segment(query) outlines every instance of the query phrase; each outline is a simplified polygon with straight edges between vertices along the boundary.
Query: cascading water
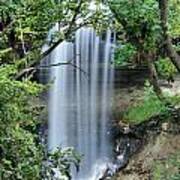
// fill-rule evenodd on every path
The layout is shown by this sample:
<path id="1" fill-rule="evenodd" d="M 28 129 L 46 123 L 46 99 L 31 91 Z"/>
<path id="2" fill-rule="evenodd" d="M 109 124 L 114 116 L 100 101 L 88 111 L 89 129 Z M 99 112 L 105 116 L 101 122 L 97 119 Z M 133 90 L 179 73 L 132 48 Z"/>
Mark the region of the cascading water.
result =
<path id="1" fill-rule="evenodd" d="M 51 68 L 50 74 L 50 78 L 53 82 L 49 94 L 49 126 L 48 139 L 49 149 L 53 149 L 59 146 L 64 147 L 70 146 L 75 148 L 78 153 L 84 155 L 82 161 L 79 173 L 73 172 L 73 180 L 97 180 L 101 172 L 107 168 L 106 166 L 112 156 L 112 150 L 111 139 L 108 126 L 110 119 L 110 99 L 112 95 L 113 69 L 111 63 L 112 44 L 111 39 L 112 33 L 108 30 L 106 34 L 106 39 L 104 40 L 100 37 L 96 35 L 95 31 L 91 28 L 81 28 L 76 33 L 74 43 L 67 42 L 65 41 L 56 48 L 50 56 L 50 63 L 56 65 Z M 71 61 L 73 66 L 70 65 L 58 66 L 58 63 L 66 62 Z"/>
<path id="2" fill-rule="evenodd" d="M 57 47 L 51 55 L 50 60 L 51 58 L 51 64 L 56 65 L 51 69 L 51 73 L 50 75 L 51 81 L 54 81 L 52 86 L 50 90 L 49 109 L 49 128 L 48 139 L 49 149 L 52 149 L 58 146 L 65 147 L 68 145 L 68 135 L 67 137 L 68 130 L 68 126 L 67 122 L 68 118 L 68 112 L 69 114 L 68 107 L 69 104 L 68 99 L 69 101 L 68 96 L 70 92 L 71 89 L 67 89 L 69 88 L 67 83 L 68 81 L 68 67 L 64 66 L 59 67 L 57 63 L 65 63 L 73 58 L 73 44 L 68 42 L 64 41 Z"/>

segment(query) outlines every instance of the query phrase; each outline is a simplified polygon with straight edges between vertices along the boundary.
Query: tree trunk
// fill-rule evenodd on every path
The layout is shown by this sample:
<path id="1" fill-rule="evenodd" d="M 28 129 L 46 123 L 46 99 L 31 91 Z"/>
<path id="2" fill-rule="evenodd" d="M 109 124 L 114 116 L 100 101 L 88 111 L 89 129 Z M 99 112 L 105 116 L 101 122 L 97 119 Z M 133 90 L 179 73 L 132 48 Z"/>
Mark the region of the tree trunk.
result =
<path id="1" fill-rule="evenodd" d="M 149 71 L 150 73 L 150 82 L 153 87 L 154 90 L 156 94 L 160 100 L 163 100 L 163 95 L 160 87 L 158 81 L 158 77 L 157 72 L 155 67 L 154 62 L 153 54 L 150 52 L 149 52 L 146 57 Z"/>
<path id="2" fill-rule="evenodd" d="M 171 39 L 168 33 L 168 0 L 159 0 L 160 17 L 161 21 L 161 25 L 164 41 L 165 46 L 167 51 L 167 55 L 168 55 L 172 62 L 179 72 L 180 72 L 180 57 L 174 49 L 172 44 Z"/>

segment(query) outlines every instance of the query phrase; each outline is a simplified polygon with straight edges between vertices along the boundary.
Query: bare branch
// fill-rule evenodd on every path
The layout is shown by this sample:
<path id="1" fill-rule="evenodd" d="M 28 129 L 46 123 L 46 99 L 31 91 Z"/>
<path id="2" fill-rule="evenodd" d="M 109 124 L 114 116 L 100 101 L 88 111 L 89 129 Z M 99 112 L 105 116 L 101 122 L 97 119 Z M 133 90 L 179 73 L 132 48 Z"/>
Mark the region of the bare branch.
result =
<path id="1" fill-rule="evenodd" d="M 31 77 L 36 71 L 36 70 L 47 69 L 59 66 L 63 66 L 67 65 L 71 66 L 76 69 L 77 69 L 81 72 L 87 76 L 88 76 L 88 73 L 80 67 L 75 64 L 74 64 L 70 61 L 73 61 L 71 60 L 67 62 L 65 62 L 52 64 L 46 65 L 42 65 L 40 66 L 27 68 L 25 69 L 21 72 L 22 74 L 19 74 L 20 78 L 22 75 L 23 74 L 26 74 L 31 73 Z M 16 75 L 15 79 L 19 79 L 19 77 L 17 76 Z"/>
<path id="2" fill-rule="evenodd" d="M 88 75 L 88 73 L 80 67 L 73 63 L 72 64 L 72 60 L 69 60 L 71 61 L 60 63 L 51 64 L 47 65 L 43 65 L 39 66 L 36 68 L 34 69 L 43 69 L 55 67 L 60 66 L 69 65 L 75 68 L 76 69 L 80 70 L 80 71 L 86 75 Z"/>

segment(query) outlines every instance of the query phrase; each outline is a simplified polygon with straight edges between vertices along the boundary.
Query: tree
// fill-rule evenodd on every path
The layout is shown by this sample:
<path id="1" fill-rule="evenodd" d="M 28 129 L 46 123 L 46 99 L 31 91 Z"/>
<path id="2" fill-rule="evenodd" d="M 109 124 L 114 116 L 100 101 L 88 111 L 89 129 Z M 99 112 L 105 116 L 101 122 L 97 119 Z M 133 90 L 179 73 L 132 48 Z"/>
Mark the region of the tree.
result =
<path id="1" fill-rule="evenodd" d="M 70 177 L 70 167 L 73 163 L 78 169 L 79 157 L 72 149 L 63 150 L 59 149 L 53 153 L 48 152 L 41 142 L 38 135 L 38 127 L 42 122 L 38 119 L 42 108 L 33 104 L 43 87 L 35 82 L 30 81 L 31 74 L 42 59 L 49 55 L 64 39 L 71 39 L 75 30 L 86 24 L 96 25 L 99 21 L 103 19 L 102 11 L 98 7 L 90 11 L 89 4 L 86 0 L 75 1 L 77 0 L 40 0 L 36 1 L 32 0 L 8 0 L 6 1 L 0 1 L 0 76 L 0 86 L 1 90 L 0 101 L 0 149 L 0 179 L 10 179 L 14 180 L 19 179 L 52 179 L 55 173 L 54 169 L 59 170 L 62 175 L 66 177 Z M 58 22 L 59 30 L 51 35 L 48 41 L 47 36 L 50 29 Z M 49 49 L 42 53 L 42 47 L 45 43 L 49 45 Z M 81 19 L 81 23 L 76 21 Z M 97 27 L 101 28 L 101 23 Z"/>
<path id="2" fill-rule="evenodd" d="M 18 77 L 22 77 L 20 72 L 29 67 L 38 64 L 42 58 L 52 51 L 63 39 L 69 37 L 71 34 L 77 27 L 75 22 L 80 10 L 85 13 L 84 11 L 88 4 L 83 0 L 78 2 L 66 0 L 59 3 L 59 1 L 40 0 L 36 1 L 32 0 L 9 0 L 0 2 L 0 86 L 1 91 L 0 98 L 0 179 L 10 179 L 14 180 L 19 179 L 43 179 L 52 178 L 54 168 L 59 168 L 59 169 L 63 175 L 70 176 L 69 171 L 70 166 L 73 162 L 77 166 L 79 159 L 72 150 L 64 151 L 59 150 L 53 153 L 47 153 L 46 148 L 42 145 L 38 135 L 39 126 L 41 122 L 38 115 L 41 113 L 41 108 L 33 103 L 43 88 L 42 85 L 32 82 L 24 76 L 21 80 L 17 81 Z M 46 43 L 46 39 L 48 32 L 58 21 L 62 28 L 65 27 L 60 33 L 54 34 L 54 38 L 51 38 L 52 42 L 48 42 L 50 46 L 49 50 L 41 54 L 42 45 Z M 48 177 L 44 177 L 45 173 Z"/>
<path id="3" fill-rule="evenodd" d="M 109 5 L 111 10 L 114 15 L 115 20 L 119 23 L 121 28 L 118 31 L 120 35 L 121 41 L 125 44 L 129 43 L 136 48 L 136 57 L 133 53 L 131 59 L 138 59 L 137 63 L 138 62 L 142 61 L 146 63 L 149 69 L 150 73 L 150 80 L 153 87 L 160 99 L 162 99 L 162 95 L 161 90 L 158 84 L 158 79 L 156 66 L 153 64 L 163 57 L 169 56 L 176 68 L 179 70 L 180 61 L 179 56 L 174 49 L 171 40 L 168 30 L 168 0 L 159 0 L 158 2 L 154 0 L 129 0 L 131 1 L 125 0 L 109 0 Z M 174 1 L 172 2 L 169 10 L 171 17 L 169 21 L 171 26 L 170 32 L 178 37 L 178 31 L 175 33 L 174 27 L 178 27 L 174 21 L 175 16 L 179 17 L 177 12 L 179 12 L 178 7 L 173 5 Z M 123 37 L 122 34 L 126 34 Z"/>
<path id="4" fill-rule="evenodd" d="M 17 61 L 21 62 L 19 68 L 16 79 L 22 76 L 24 73 L 23 69 L 33 66 L 39 63 L 41 59 L 48 55 L 59 43 L 68 38 L 76 27 L 75 23 L 76 25 L 77 15 L 80 19 L 79 12 L 85 13 L 83 9 L 86 9 L 87 3 L 83 0 L 79 1 L 77 4 L 76 1 L 64 1 L 60 3 L 55 1 L 40 0 L 36 2 L 32 0 L 27 1 L 6 1 L 2 3 L 0 7 L 2 14 L 0 23 L 1 25 L 1 32 L 0 37 L 4 43 L 0 46 L 1 54 L 8 51 L 8 54 L 12 55 L 8 58 L 6 52 L 6 57 L 7 58 L 3 57 L 3 61 L 7 61 L 4 63 L 12 63 L 9 61 L 15 58 Z M 59 33 L 56 33 L 55 39 L 52 39 L 49 49 L 45 52 L 41 53 L 42 46 L 45 42 L 49 29 L 57 23 L 58 21 L 61 27 Z M 21 69 L 23 71 L 19 71 Z"/>
<path id="5" fill-rule="evenodd" d="M 166 0 L 159 0 L 160 17 L 161 21 L 161 25 L 163 38 L 163 42 L 167 51 L 167 55 L 171 60 L 172 62 L 180 73 L 180 57 L 176 51 L 174 49 L 172 43 L 171 38 L 168 32 L 168 16 L 169 12 L 168 11 L 168 6 L 169 8 L 168 3 L 170 1 Z"/>
<path id="6" fill-rule="evenodd" d="M 158 5 L 156 1 L 152 0 L 147 0 L 143 1 L 139 0 L 130 0 L 132 1 L 124 0 L 112 0 L 114 1 L 109 1 L 110 8 L 114 16 L 117 21 L 122 27 L 123 28 L 119 30 L 125 34 L 125 36 L 124 41 L 129 43 L 134 46 L 137 52 L 138 56 L 138 58 L 146 62 L 150 72 L 150 81 L 153 86 L 155 91 L 160 99 L 162 99 L 162 94 L 158 84 L 158 79 L 156 69 L 154 63 L 154 62 L 157 58 L 157 46 L 160 33 L 159 32 L 158 9 Z"/>

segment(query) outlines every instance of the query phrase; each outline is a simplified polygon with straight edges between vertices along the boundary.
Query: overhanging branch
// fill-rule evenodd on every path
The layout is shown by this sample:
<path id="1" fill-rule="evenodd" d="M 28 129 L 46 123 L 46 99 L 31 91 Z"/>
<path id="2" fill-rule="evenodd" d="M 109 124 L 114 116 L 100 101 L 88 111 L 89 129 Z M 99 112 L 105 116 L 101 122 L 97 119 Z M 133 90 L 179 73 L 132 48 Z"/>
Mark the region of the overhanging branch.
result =
<path id="1" fill-rule="evenodd" d="M 26 74 L 30 74 L 31 72 L 31 76 L 38 70 L 47 69 L 60 66 L 67 66 L 67 65 L 71 66 L 76 69 L 77 69 L 81 72 L 87 76 L 88 76 L 88 72 L 87 72 L 80 67 L 75 64 L 74 65 L 71 61 L 73 60 L 65 62 L 64 62 L 46 65 L 41 65 L 34 67 L 27 68 L 22 71 L 22 72 L 23 73 L 18 75 L 21 77 L 22 77 L 22 74 Z M 15 79 L 19 79 L 19 77 L 17 76 L 16 75 Z"/>
<path id="2" fill-rule="evenodd" d="M 47 69 L 54 67 L 68 65 L 74 67 L 74 68 L 79 70 L 86 75 L 88 75 L 88 72 L 87 72 L 80 67 L 73 63 L 72 64 L 72 60 L 71 60 L 67 62 L 65 62 L 52 64 L 46 65 L 42 65 L 37 67 L 36 69 L 45 69 L 49 68 Z"/>
<path id="3" fill-rule="evenodd" d="M 36 64 L 39 64 L 41 60 L 48 56 L 62 41 L 63 43 L 63 40 L 65 40 L 60 38 L 59 40 L 54 43 L 51 47 L 40 55 L 39 59 L 36 59 L 38 60 L 31 62 L 33 63 L 29 63 L 28 67 L 27 67 L 21 71 L 15 76 L 15 80 L 19 80 L 20 79 L 26 74 L 32 71 L 33 70 L 37 70 L 37 67 L 34 67 L 38 65 Z M 78 5 L 74 12 L 74 14 L 69 24 L 67 31 L 65 33 L 65 39 L 67 39 L 71 33 L 72 32 L 72 28 L 80 11 L 81 7 L 83 3 L 83 0 L 80 0 Z M 70 63 L 68 64 L 75 67 L 77 65 L 71 64 Z"/>

